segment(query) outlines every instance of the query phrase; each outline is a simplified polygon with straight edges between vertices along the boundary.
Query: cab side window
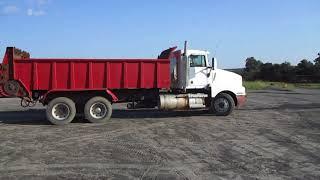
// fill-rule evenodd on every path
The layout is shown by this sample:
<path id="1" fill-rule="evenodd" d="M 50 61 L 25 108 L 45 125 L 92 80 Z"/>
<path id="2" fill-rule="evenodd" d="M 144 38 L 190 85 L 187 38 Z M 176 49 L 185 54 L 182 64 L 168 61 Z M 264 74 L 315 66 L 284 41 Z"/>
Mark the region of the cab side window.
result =
<path id="1" fill-rule="evenodd" d="M 205 56 L 203 55 L 190 55 L 189 58 L 190 63 L 190 67 L 206 67 L 206 65 Z"/>

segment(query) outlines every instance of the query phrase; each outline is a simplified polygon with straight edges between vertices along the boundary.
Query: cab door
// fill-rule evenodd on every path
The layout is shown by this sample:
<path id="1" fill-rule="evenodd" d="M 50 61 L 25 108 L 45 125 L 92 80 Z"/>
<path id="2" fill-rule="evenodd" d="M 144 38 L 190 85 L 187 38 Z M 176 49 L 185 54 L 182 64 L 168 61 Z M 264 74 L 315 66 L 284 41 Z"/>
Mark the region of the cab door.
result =
<path id="1" fill-rule="evenodd" d="M 190 89 L 199 89 L 204 88 L 207 86 L 208 82 L 208 78 L 209 68 L 207 68 L 206 57 L 205 55 L 191 55 L 188 57 L 189 65 L 189 79 L 187 88 Z"/>

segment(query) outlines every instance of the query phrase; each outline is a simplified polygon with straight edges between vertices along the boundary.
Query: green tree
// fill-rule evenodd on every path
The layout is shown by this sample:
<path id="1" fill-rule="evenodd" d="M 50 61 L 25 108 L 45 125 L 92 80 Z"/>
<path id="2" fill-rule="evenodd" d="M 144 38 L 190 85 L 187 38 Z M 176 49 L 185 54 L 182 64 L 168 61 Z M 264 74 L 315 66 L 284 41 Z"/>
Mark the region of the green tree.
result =
<path id="1" fill-rule="evenodd" d="M 281 81 L 290 82 L 295 80 L 295 75 L 294 68 L 289 62 L 285 62 L 281 64 L 280 65 L 280 71 L 282 78 L 281 76 Z"/>
<path id="2" fill-rule="evenodd" d="M 259 79 L 263 80 L 274 81 L 292 81 L 294 78 L 294 68 L 289 62 L 285 62 L 281 64 L 277 64 L 267 63 L 261 65 L 261 69 L 259 75 Z"/>
<path id="3" fill-rule="evenodd" d="M 246 71 L 259 71 L 260 69 L 260 67 L 263 63 L 259 60 L 257 60 L 253 57 L 250 57 L 246 59 Z"/>
<path id="4" fill-rule="evenodd" d="M 258 77 L 260 70 L 260 68 L 263 63 L 261 61 L 257 60 L 254 57 L 250 57 L 246 59 L 246 65 L 244 75 L 245 79 L 250 80 L 256 80 Z"/>
<path id="5" fill-rule="evenodd" d="M 260 71 L 259 78 L 262 80 L 268 80 L 268 81 L 272 80 L 273 76 L 274 69 L 273 68 L 273 64 L 271 63 L 265 63 L 261 65 L 261 69 Z"/>
<path id="6" fill-rule="evenodd" d="M 314 77 L 316 81 L 320 82 L 320 53 L 318 53 L 318 57 L 314 60 L 315 65 L 314 66 Z"/>
<path id="7" fill-rule="evenodd" d="M 272 73 L 273 77 L 272 80 L 275 81 L 282 81 L 281 66 L 280 64 L 274 64 L 273 67 L 273 75 Z"/>
<path id="8" fill-rule="evenodd" d="M 298 63 L 298 64 L 296 68 L 298 76 L 299 75 L 313 75 L 314 67 L 313 63 L 312 62 L 305 59 L 304 59 L 302 60 Z"/>
<path id="9" fill-rule="evenodd" d="M 315 66 L 320 67 L 320 53 L 318 53 L 318 57 L 314 60 Z"/>

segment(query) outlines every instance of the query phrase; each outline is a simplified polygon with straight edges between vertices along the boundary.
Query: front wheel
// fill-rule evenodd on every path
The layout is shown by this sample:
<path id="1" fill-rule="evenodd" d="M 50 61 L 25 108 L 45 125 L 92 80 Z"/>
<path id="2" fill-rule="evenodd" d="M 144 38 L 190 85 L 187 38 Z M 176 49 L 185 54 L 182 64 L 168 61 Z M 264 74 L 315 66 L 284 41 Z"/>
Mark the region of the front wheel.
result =
<path id="1" fill-rule="evenodd" d="M 89 100 L 85 105 L 84 111 L 85 117 L 89 122 L 94 123 L 104 123 L 111 119 L 112 111 L 112 106 L 111 104 L 106 98 L 102 97 L 98 96 L 100 97 L 94 97 Z"/>
<path id="2" fill-rule="evenodd" d="M 211 108 L 216 115 L 219 116 L 226 116 L 230 114 L 231 114 L 234 109 L 235 105 L 235 103 L 233 99 L 230 95 L 225 93 L 220 93 L 222 94 L 218 94 L 212 101 L 211 104 Z"/>

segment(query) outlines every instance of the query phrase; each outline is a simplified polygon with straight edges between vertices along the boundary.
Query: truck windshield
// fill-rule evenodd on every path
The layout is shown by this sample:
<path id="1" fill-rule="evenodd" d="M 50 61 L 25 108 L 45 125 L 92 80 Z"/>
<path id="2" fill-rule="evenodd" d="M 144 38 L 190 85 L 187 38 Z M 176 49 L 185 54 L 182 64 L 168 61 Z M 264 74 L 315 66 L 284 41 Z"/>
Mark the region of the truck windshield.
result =
<path id="1" fill-rule="evenodd" d="M 189 58 L 190 63 L 190 67 L 206 67 L 205 56 L 203 55 L 190 55 Z"/>

